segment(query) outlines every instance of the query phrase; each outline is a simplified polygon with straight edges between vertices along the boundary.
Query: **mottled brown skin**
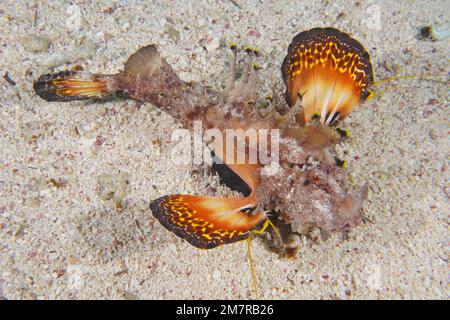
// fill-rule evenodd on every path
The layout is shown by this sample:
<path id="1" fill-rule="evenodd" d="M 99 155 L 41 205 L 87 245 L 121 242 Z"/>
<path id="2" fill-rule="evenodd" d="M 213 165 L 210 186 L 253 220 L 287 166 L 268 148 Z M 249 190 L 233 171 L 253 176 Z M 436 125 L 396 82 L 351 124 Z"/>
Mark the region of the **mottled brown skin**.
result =
<path id="1" fill-rule="evenodd" d="M 274 176 L 263 176 L 258 189 L 259 200 L 266 210 L 277 212 L 284 221 L 291 225 L 291 231 L 305 234 L 314 227 L 320 228 L 323 238 L 327 238 L 332 231 L 348 231 L 351 227 L 359 225 L 362 219 L 361 210 L 362 203 L 368 193 L 364 186 L 358 194 L 352 194 L 348 185 L 347 170 L 336 164 L 331 149 L 341 138 L 335 130 L 317 123 L 306 127 L 290 126 L 296 122 L 288 117 L 281 118 L 273 108 L 263 115 L 256 107 L 233 94 L 245 91 L 251 84 L 240 82 L 236 83 L 233 89 L 223 95 L 208 90 L 197 85 L 189 85 L 180 81 L 176 75 L 164 61 L 162 73 L 148 77 L 148 81 L 139 80 L 139 84 L 127 84 L 127 92 L 132 98 L 150 102 L 165 110 L 182 123 L 186 128 L 192 128 L 193 120 L 201 120 L 206 128 L 281 128 L 282 143 L 280 149 L 280 164 L 282 172 Z M 166 92 L 162 96 L 157 92 Z M 154 79 L 162 79 L 160 83 Z"/>
<path id="2" fill-rule="evenodd" d="M 241 79 L 231 81 L 224 93 L 218 93 L 197 84 L 183 82 L 160 55 L 154 46 L 146 46 L 130 57 L 123 72 L 113 75 L 94 75 L 85 81 L 104 81 L 108 89 L 107 94 L 120 92 L 133 99 L 151 103 L 168 113 L 187 128 L 192 128 L 195 120 L 201 120 L 204 128 L 232 129 L 237 128 L 268 128 L 281 130 L 280 160 L 281 170 L 274 176 L 260 176 L 260 182 L 254 191 L 258 200 L 258 207 L 274 212 L 290 226 L 289 232 L 304 234 L 314 227 L 319 228 L 324 239 L 332 232 L 345 232 L 360 224 L 362 220 L 361 206 L 367 194 L 367 187 L 363 187 L 359 192 L 353 193 L 348 183 L 348 170 L 336 164 L 332 147 L 342 139 L 333 128 L 323 126 L 319 123 L 312 123 L 305 127 L 299 126 L 295 119 L 296 109 L 284 116 L 279 115 L 272 106 L 263 110 L 254 105 L 256 90 L 255 84 L 257 71 L 249 66 Z M 65 101 L 97 97 L 99 95 L 62 97 L 58 99 L 58 90 L 52 82 L 52 76 L 47 75 L 41 77 L 34 85 L 36 93 L 48 101 Z M 262 168 L 260 164 L 254 174 Z"/>

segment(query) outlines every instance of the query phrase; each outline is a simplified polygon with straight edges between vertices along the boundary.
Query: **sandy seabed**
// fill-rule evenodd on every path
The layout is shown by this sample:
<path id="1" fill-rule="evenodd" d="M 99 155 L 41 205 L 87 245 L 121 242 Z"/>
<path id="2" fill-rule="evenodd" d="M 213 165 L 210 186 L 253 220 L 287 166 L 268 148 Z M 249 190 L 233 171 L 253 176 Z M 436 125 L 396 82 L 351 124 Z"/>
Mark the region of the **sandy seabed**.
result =
<path id="1" fill-rule="evenodd" d="M 152 4 L 136 1 L 1 1 L 0 5 L 0 74 L 7 74 L 17 85 L 0 78 L 0 297 L 7 299 L 176 299 L 245 299 L 254 297 L 245 243 L 236 243 L 208 251 L 196 249 L 163 228 L 154 218 L 148 208 L 150 201 L 164 194 L 177 193 L 202 194 L 207 187 L 228 193 L 207 170 L 196 170 L 170 162 L 169 132 L 177 126 L 170 117 L 148 103 L 138 107 L 134 101 L 114 100 L 99 102 L 48 103 L 34 95 L 31 84 L 39 75 L 79 65 L 92 72 L 114 73 L 121 69 L 128 56 L 143 45 L 154 43 L 184 81 L 198 81 L 220 91 L 228 74 L 229 52 L 226 45 L 231 41 L 261 48 L 261 95 L 283 91 L 279 68 L 290 40 L 298 32 L 317 26 L 333 26 L 349 33 L 365 45 L 371 54 L 376 78 L 412 74 L 448 74 L 449 38 L 434 42 L 418 38 L 420 27 L 433 23 L 449 24 L 450 1 L 359 1 L 350 6 L 349 1 L 168 1 Z M 348 161 L 356 186 L 368 181 L 371 188 L 363 210 L 370 221 L 352 231 L 347 241 L 336 235 L 325 242 L 303 239 L 298 256 L 290 260 L 281 258 L 259 240 L 252 242 L 261 299 L 406 299 L 448 299 L 448 230 L 449 187 L 448 183 L 449 117 L 447 83 L 412 80 L 396 82 L 400 89 L 389 91 L 366 103 L 343 122 L 342 126 L 351 130 L 352 139 L 338 147 L 339 156 Z"/>

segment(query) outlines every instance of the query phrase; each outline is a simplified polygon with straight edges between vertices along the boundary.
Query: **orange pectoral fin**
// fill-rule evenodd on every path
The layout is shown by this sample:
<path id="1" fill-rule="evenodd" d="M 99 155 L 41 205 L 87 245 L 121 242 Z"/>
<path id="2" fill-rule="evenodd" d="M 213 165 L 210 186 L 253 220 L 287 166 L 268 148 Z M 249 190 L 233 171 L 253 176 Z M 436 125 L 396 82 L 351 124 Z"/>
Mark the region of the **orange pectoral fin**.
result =
<path id="1" fill-rule="evenodd" d="M 345 33 L 333 28 L 315 28 L 298 34 L 293 40 L 289 47 L 288 52 L 283 62 L 282 69 L 283 78 L 286 86 L 286 91 L 285 95 L 287 103 L 292 107 L 299 101 L 304 111 L 304 122 L 308 123 L 318 114 L 322 123 L 328 125 L 332 124 L 337 118 L 341 118 L 354 109 L 370 95 L 369 87 L 373 84 L 373 72 L 369 54 L 360 43 Z"/>
<path id="2" fill-rule="evenodd" d="M 176 194 L 161 197 L 151 203 L 150 208 L 153 214 L 165 228 L 174 233 L 196 247 L 206 249 L 213 248 L 223 244 L 231 243 L 245 239 L 250 235 L 251 231 L 260 226 L 266 219 L 264 213 L 254 214 L 250 214 L 256 206 L 251 198 L 231 198 L 185 195 Z"/>
<path id="3" fill-rule="evenodd" d="M 258 165 L 254 164 L 227 164 L 230 169 L 235 173 L 247 184 L 250 189 L 254 192 L 258 186 L 260 182 L 259 172 L 258 169 Z"/>
<path id="4" fill-rule="evenodd" d="M 253 194 L 260 183 L 260 174 L 258 170 L 260 165 L 256 163 L 248 163 L 249 159 L 248 152 L 258 152 L 255 150 L 248 150 L 248 145 L 244 149 L 246 153 L 246 160 L 242 163 L 238 162 L 238 148 L 234 146 L 225 145 L 225 151 L 221 153 L 225 154 L 225 157 L 216 155 L 217 159 L 223 163 L 245 182 L 250 189 Z M 242 141 L 238 141 L 238 143 L 242 143 Z"/>

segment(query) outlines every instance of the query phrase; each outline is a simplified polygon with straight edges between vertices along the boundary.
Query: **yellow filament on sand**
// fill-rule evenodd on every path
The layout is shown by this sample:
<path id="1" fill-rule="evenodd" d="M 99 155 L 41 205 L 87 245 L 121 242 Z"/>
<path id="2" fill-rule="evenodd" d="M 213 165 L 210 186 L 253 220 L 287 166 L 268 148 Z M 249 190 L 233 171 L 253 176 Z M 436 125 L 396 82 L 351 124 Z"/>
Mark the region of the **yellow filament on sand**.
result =
<path id="1" fill-rule="evenodd" d="M 247 240 L 247 246 L 249 262 L 250 268 L 253 284 L 256 300 L 260 299 L 259 298 L 256 275 L 255 271 L 252 257 L 251 252 L 251 242 L 255 233 L 259 235 L 262 234 L 270 225 L 281 242 L 282 240 L 281 236 L 279 232 L 272 222 L 268 218 L 260 230 L 253 230 L 249 237 L 245 240 Z"/>

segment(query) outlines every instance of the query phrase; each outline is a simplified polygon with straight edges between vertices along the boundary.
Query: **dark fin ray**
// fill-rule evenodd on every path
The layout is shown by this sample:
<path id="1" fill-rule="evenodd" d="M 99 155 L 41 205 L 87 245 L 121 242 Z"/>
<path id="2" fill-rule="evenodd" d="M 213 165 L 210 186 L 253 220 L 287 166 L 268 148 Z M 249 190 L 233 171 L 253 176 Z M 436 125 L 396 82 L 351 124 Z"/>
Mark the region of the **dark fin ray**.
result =
<path id="1" fill-rule="evenodd" d="M 245 181 L 225 164 L 221 164 L 214 162 L 212 165 L 213 172 L 217 172 L 219 176 L 220 182 L 224 184 L 232 190 L 242 193 L 244 197 L 249 196 L 252 190 L 245 182 Z"/>

